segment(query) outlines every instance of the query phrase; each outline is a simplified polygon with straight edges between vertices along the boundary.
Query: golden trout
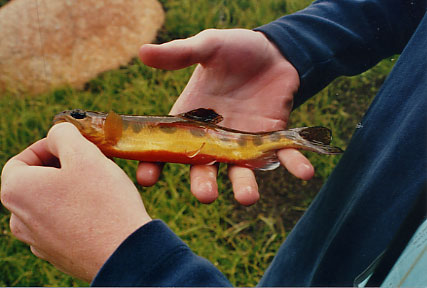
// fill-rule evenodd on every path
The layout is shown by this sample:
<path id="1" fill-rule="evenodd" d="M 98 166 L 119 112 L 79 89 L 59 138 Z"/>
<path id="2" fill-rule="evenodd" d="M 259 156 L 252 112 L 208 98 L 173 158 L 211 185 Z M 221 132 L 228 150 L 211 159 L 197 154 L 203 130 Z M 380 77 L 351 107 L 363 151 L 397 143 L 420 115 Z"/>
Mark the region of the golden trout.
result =
<path id="1" fill-rule="evenodd" d="M 323 127 L 305 127 L 271 132 L 251 133 L 230 129 L 216 125 L 224 118 L 211 109 L 201 108 L 174 116 L 142 116 L 120 115 L 113 112 L 105 113 L 85 111 L 78 109 L 61 112 L 54 117 L 54 124 L 61 122 L 69 122 L 75 125 L 84 137 L 98 146 L 105 156 L 151 162 L 166 162 L 190 164 L 212 164 L 216 162 L 229 163 L 254 169 L 269 170 L 279 167 L 279 161 L 276 154 L 277 150 L 285 148 L 293 148 L 312 151 L 323 154 L 339 154 L 343 152 L 340 148 L 331 146 L 331 131 Z"/>

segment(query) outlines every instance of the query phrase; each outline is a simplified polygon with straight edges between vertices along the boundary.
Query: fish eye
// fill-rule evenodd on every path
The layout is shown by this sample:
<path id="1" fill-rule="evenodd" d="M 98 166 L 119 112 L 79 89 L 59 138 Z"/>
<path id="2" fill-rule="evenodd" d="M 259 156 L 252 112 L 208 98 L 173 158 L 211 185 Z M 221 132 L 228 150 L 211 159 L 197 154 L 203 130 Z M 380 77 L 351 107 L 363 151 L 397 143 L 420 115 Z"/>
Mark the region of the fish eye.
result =
<path id="1" fill-rule="evenodd" d="M 87 116 L 85 111 L 78 109 L 74 110 L 72 110 L 70 114 L 70 116 L 71 116 L 76 119 L 83 119 L 87 117 L 85 116 Z"/>

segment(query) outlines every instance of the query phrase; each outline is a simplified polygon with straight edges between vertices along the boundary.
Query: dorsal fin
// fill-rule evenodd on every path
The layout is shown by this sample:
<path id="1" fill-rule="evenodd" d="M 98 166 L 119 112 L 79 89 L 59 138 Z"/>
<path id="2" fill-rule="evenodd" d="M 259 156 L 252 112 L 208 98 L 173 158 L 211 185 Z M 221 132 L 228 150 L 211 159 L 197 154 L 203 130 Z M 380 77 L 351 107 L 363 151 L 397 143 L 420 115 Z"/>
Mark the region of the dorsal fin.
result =
<path id="1" fill-rule="evenodd" d="M 123 121 L 121 116 L 112 111 L 110 111 L 107 116 L 105 120 L 104 127 L 104 136 L 106 141 L 111 144 L 114 145 L 119 141 L 122 135 L 123 129 Z"/>
<path id="2" fill-rule="evenodd" d="M 222 121 L 223 117 L 217 113 L 212 109 L 200 108 L 176 115 L 179 117 L 196 121 L 207 123 L 216 124 Z"/>

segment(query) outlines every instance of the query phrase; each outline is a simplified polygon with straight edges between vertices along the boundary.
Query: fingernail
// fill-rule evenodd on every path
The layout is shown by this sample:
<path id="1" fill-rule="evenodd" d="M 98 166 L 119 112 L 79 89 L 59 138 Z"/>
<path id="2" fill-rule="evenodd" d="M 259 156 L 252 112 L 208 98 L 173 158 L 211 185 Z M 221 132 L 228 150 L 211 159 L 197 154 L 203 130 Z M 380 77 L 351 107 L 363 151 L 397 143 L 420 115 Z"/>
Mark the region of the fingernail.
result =
<path id="1" fill-rule="evenodd" d="M 196 186 L 198 191 L 211 192 L 213 190 L 213 186 L 212 182 L 208 181 L 201 179 L 201 178 L 196 180 Z"/>
<path id="2" fill-rule="evenodd" d="M 299 169 L 299 170 L 304 171 L 311 170 L 311 166 L 307 164 L 300 164 Z"/>
<path id="3" fill-rule="evenodd" d="M 200 178 L 192 180 L 192 184 L 194 188 L 192 191 L 193 193 L 199 201 L 206 204 L 211 203 L 217 198 L 218 194 L 216 187 L 214 182 L 204 180 L 204 178 L 200 177 Z"/>
<path id="4" fill-rule="evenodd" d="M 238 202 L 243 205 L 248 206 L 253 204 L 257 202 L 259 198 L 259 194 L 257 189 L 250 185 L 246 185 L 248 186 L 239 187 L 239 189 L 236 189 L 235 193 L 235 197 Z"/>
<path id="5" fill-rule="evenodd" d="M 311 178 L 312 176 L 312 170 L 313 170 L 312 166 L 311 166 L 307 164 L 300 164 L 298 167 L 298 169 L 299 177 L 304 180 L 307 180 Z"/>

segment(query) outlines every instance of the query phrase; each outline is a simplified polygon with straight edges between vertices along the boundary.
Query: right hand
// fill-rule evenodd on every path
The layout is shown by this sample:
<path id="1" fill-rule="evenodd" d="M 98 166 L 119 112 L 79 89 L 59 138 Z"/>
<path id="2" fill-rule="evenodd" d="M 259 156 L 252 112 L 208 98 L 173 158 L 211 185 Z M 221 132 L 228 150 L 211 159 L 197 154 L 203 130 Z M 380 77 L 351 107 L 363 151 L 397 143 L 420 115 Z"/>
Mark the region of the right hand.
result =
<path id="1" fill-rule="evenodd" d="M 273 43 L 268 40 L 263 33 L 243 29 L 233 29 L 229 30 L 206 30 L 191 38 L 174 41 L 160 45 L 147 44 L 140 48 L 140 58 L 146 65 L 162 69 L 175 70 L 199 63 L 185 89 L 177 100 L 170 113 L 177 114 L 201 107 L 214 109 L 225 118 L 219 125 L 231 128 L 251 132 L 269 131 L 285 129 L 291 112 L 294 95 L 299 87 L 299 77 L 295 68 L 286 60 Z M 215 200 L 218 194 L 216 181 L 217 169 L 216 165 L 196 165 L 191 168 L 191 192 L 203 203 L 209 203 Z M 258 201 L 259 195 L 254 173 L 251 169 L 230 165 L 229 174 L 236 200 L 245 205 L 250 205 Z M 308 159 L 295 149 L 283 149 L 277 153 L 281 163 L 296 177 L 306 180 L 313 178 L 314 170 Z M 148 186 L 156 182 L 160 173 L 160 167 L 152 163 L 141 163 L 137 172 L 137 179 L 140 184 Z"/>
<path id="2" fill-rule="evenodd" d="M 1 177 L 1 202 L 11 212 L 10 229 L 17 238 L 31 246 L 31 251 L 37 256 L 48 261 L 64 272 L 89 282 L 93 279 L 102 265 L 124 240 L 137 229 L 151 221 L 140 196 L 135 186 L 122 169 L 104 155 L 97 147 L 82 136 L 75 126 L 68 123 L 61 123 L 53 126 L 49 132 L 47 137 L 35 143 L 8 161 L 4 166 Z"/>

